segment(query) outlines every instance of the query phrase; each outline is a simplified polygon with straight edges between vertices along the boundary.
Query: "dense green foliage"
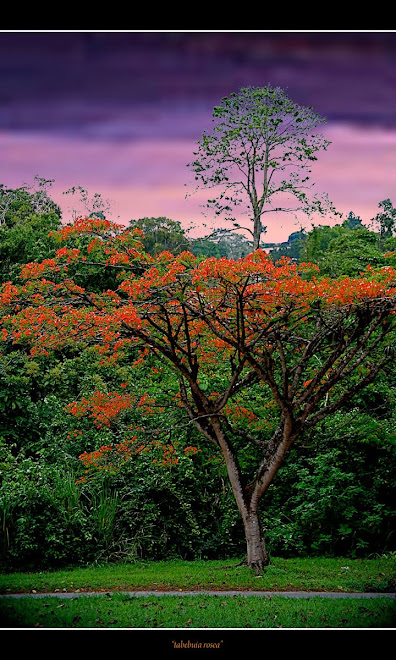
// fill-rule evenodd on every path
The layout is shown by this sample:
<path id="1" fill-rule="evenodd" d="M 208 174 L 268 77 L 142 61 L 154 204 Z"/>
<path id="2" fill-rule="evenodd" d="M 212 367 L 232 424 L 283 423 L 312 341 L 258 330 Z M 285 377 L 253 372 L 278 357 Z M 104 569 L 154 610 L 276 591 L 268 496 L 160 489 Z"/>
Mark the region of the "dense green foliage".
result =
<path id="1" fill-rule="evenodd" d="M 112 393 L 125 382 L 132 382 L 137 392 L 157 395 L 159 378 L 173 392 L 175 376 L 153 356 L 138 370 L 131 370 L 131 362 L 139 358 L 136 348 L 115 365 L 103 365 L 94 351 L 69 348 L 31 359 L 27 346 L 22 343 L 0 349 L 0 509 L 1 515 L 0 560 L 3 566 L 29 567 L 66 565 L 97 560 L 145 558 L 223 558 L 243 554 L 245 544 L 243 530 L 222 462 L 209 445 L 196 452 L 197 431 L 181 416 L 180 407 L 165 406 L 156 412 L 150 432 L 162 427 L 161 441 L 165 446 L 170 439 L 179 443 L 178 464 L 163 464 L 144 451 L 113 472 L 107 471 L 88 483 L 79 480 L 84 470 L 79 455 L 125 439 L 127 426 L 139 424 L 140 409 L 126 411 L 115 425 L 99 428 L 87 417 L 73 418 L 66 407 L 70 402 L 98 391 Z M 396 548 L 396 519 L 394 506 L 396 479 L 394 452 L 396 437 L 395 402 L 395 381 L 390 350 L 388 367 L 384 368 L 379 379 L 343 410 L 331 416 L 292 450 L 270 490 L 262 516 L 270 552 L 283 556 L 309 555 L 364 556 L 389 552 Z M 328 276 L 356 275 L 370 265 L 374 267 L 389 264 L 395 259 L 384 255 L 396 247 L 390 205 L 383 203 L 382 231 L 367 230 L 352 213 L 343 225 L 314 227 L 310 232 L 296 232 L 283 252 L 296 260 L 316 262 Z M 38 209 L 35 196 L 25 190 L 15 195 L 1 188 L 8 204 L 0 230 L 0 272 L 2 280 L 18 282 L 21 264 L 51 257 L 59 246 L 49 234 L 61 224 L 55 204 Z M 165 218 L 148 218 L 132 223 L 145 231 L 148 252 L 191 250 L 199 256 L 224 256 L 237 259 L 248 249 L 245 240 L 219 235 L 215 239 L 188 239 L 180 225 Z M 93 250 L 92 261 L 71 272 L 78 284 L 95 286 L 99 290 L 116 288 L 117 282 L 113 270 L 98 268 Z M 272 256 L 281 256 L 279 248 Z"/>

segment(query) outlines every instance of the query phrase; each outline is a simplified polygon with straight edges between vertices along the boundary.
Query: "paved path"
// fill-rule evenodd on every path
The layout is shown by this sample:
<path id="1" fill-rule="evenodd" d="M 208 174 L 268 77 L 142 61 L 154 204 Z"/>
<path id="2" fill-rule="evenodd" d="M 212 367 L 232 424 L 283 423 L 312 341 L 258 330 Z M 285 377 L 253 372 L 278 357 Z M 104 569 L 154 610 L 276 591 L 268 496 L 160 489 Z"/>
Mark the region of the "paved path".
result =
<path id="1" fill-rule="evenodd" d="M 392 598 L 396 598 L 396 593 L 357 593 L 335 592 L 310 592 L 296 591 L 292 592 L 256 591 L 184 591 L 117 591 L 97 592 L 62 592 L 40 593 L 6 594 L 1 594 L 0 598 L 22 598 L 26 597 L 35 598 L 51 597 L 64 598 L 74 598 L 82 596 L 94 596 L 105 595 L 110 596 L 115 593 L 120 593 L 135 597 L 177 596 L 192 596 L 207 595 L 220 597 L 233 596 L 241 596 L 245 597 L 252 596 L 269 598 L 279 596 L 290 598 L 310 598 L 314 597 L 335 598 L 364 598 L 368 599 L 381 597 Z"/>

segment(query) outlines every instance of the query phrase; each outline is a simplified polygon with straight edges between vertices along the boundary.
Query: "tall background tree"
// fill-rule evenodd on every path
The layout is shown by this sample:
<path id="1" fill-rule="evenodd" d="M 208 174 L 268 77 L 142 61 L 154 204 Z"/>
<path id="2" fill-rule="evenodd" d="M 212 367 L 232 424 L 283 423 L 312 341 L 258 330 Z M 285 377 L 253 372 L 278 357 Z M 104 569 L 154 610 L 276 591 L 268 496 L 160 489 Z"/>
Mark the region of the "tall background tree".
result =
<path id="1" fill-rule="evenodd" d="M 262 221 L 264 215 L 271 212 L 304 213 L 308 216 L 322 214 L 334 209 L 326 195 L 311 194 L 313 185 L 310 181 L 311 167 L 319 152 L 327 149 L 330 143 L 316 130 L 325 120 L 309 107 L 304 107 L 291 100 L 281 88 L 268 86 L 262 88 L 244 87 L 238 92 L 222 99 L 221 105 L 215 107 L 213 113 L 214 126 L 211 133 L 205 132 L 199 142 L 194 161 L 189 164 L 195 176 L 197 186 L 213 190 L 213 197 L 208 200 L 206 206 L 214 209 L 216 214 L 233 223 L 234 227 L 250 233 L 254 251 L 259 247 L 262 234 L 267 230 Z M 235 216 L 237 211 L 248 216 L 248 223 L 243 226 Z"/>

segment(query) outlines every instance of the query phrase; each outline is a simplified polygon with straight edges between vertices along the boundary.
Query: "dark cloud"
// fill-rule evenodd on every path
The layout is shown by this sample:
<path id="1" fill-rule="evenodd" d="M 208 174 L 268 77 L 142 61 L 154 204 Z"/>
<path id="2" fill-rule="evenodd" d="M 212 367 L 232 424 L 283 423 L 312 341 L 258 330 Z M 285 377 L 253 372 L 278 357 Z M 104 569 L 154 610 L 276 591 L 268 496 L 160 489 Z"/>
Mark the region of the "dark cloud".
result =
<path id="1" fill-rule="evenodd" d="M 244 85 L 278 85 L 287 89 L 291 98 L 304 105 L 311 105 L 331 122 L 338 121 L 370 126 L 392 127 L 396 125 L 396 33 L 286 33 L 203 33 L 170 32 L 134 33 L 2 32 L 0 36 L 0 130 L 29 130 L 112 139 L 155 137 L 197 137 L 204 127 L 201 119 L 196 123 L 193 117 L 210 117 L 212 108 L 224 96 Z"/>

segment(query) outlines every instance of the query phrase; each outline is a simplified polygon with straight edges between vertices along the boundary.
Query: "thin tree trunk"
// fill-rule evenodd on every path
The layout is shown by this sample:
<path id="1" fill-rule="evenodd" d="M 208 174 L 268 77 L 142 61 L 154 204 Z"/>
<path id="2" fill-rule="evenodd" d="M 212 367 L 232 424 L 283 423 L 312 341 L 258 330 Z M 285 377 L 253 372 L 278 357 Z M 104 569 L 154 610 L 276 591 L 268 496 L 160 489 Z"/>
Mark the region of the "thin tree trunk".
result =
<path id="1" fill-rule="evenodd" d="M 260 245 L 261 229 L 261 221 L 260 216 L 257 212 L 257 214 L 254 219 L 254 226 L 253 247 L 253 251 L 257 250 L 258 249 Z"/>

